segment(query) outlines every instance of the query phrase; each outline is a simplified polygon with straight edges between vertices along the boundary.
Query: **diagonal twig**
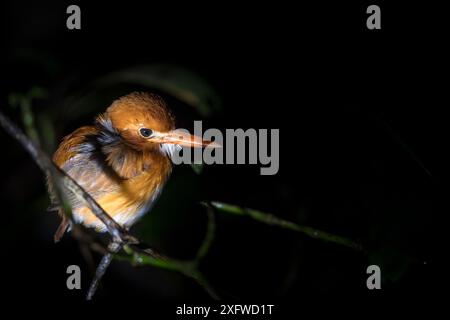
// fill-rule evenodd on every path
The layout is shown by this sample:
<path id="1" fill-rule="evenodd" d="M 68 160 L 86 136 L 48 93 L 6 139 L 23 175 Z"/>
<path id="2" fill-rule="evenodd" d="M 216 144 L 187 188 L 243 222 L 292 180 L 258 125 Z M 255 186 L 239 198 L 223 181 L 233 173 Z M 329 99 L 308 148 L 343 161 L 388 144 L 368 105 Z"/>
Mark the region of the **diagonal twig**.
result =
<path id="1" fill-rule="evenodd" d="M 45 152 L 35 142 L 30 139 L 10 120 L 0 112 L 0 123 L 8 133 L 21 143 L 21 144 L 28 152 L 39 166 L 47 175 L 49 174 L 56 178 L 56 183 L 59 189 L 63 190 L 67 189 L 88 206 L 98 219 L 100 219 L 105 225 L 109 233 L 116 241 L 123 242 L 124 235 L 127 239 L 132 239 L 132 237 L 127 237 L 125 232 L 120 225 L 111 218 L 98 204 L 92 196 L 88 193 L 73 179 L 53 163 Z"/>
<path id="2" fill-rule="evenodd" d="M 238 206 L 226 203 L 216 201 L 212 201 L 209 203 L 203 203 L 204 206 L 211 206 L 219 211 L 231 214 L 244 216 L 248 216 L 255 220 L 269 225 L 276 226 L 286 229 L 292 230 L 296 232 L 304 234 L 312 238 L 334 243 L 342 245 L 358 251 L 364 252 L 365 250 L 361 244 L 344 237 L 333 234 L 307 226 L 299 225 L 293 222 L 285 220 L 275 216 L 272 214 L 249 208 L 245 208 Z"/>
<path id="3" fill-rule="evenodd" d="M 95 276 L 90 285 L 86 298 L 86 300 L 91 300 L 95 293 L 102 278 L 111 262 L 113 258 L 113 254 L 115 254 L 121 250 L 123 245 L 122 243 L 117 242 L 113 240 L 108 246 L 108 251 L 103 257 L 96 271 Z"/>
<path id="4" fill-rule="evenodd" d="M 119 252 L 124 246 L 132 252 L 134 258 L 141 261 L 151 261 L 154 266 L 160 264 L 163 268 L 175 270 L 195 280 L 214 298 L 218 298 L 211 286 L 206 281 L 202 274 L 198 270 L 196 264 L 190 265 L 190 262 L 175 262 L 176 260 L 166 258 L 151 248 L 147 246 L 130 234 L 124 229 L 103 210 L 91 195 L 84 190 L 79 184 L 53 163 L 48 155 L 41 149 L 39 145 L 30 139 L 10 120 L 0 111 L 0 125 L 14 138 L 24 147 L 48 178 L 50 177 L 49 181 L 55 184 L 56 188 L 52 189 L 57 195 L 60 206 L 64 205 L 63 196 L 68 191 L 72 192 L 75 196 L 89 207 L 95 216 L 104 223 L 112 239 L 107 251 L 98 267 L 94 278 L 88 291 L 87 300 L 92 299 L 100 281 L 115 254 Z M 99 251 L 104 251 L 100 246 L 93 246 L 90 248 Z M 67 214 L 67 210 L 63 210 L 63 214 Z"/>

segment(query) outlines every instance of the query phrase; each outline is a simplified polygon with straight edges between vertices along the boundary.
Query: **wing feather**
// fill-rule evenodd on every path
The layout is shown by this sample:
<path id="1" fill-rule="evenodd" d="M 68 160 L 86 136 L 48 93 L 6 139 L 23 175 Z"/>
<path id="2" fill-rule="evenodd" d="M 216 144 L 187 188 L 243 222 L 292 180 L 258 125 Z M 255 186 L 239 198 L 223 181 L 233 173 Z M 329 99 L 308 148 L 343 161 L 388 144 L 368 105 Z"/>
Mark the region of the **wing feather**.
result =
<path id="1" fill-rule="evenodd" d="M 104 195 L 117 191 L 120 187 L 119 183 L 121 179 L 112 169 L 107 166 L 103 155 L 96 146 L 96 137 L 98 130 L 92 126 L 87 126 L 78 129 L 71 134 L 65 137 L 53 157 L 53 161 L 95 199 L 97 200 Z M 73 210 L 79 208 L 83 205 L 73 194 L 69 194 L 68 197 Z"/>

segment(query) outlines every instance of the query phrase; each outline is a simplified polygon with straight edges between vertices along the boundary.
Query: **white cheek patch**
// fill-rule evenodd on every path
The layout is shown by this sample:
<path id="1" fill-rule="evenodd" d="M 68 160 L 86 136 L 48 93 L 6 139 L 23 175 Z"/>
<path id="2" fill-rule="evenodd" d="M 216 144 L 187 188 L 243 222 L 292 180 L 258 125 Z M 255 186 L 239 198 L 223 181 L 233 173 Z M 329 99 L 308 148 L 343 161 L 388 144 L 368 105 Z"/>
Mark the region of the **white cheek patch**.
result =
<path id="1" fill-rule="evenodd" d="M 180 145 L 174 144 L 167 144 L 163 143 L 160 147 L 162 152 L 166 154 L 171 160 L 173 163 L 174 158 L 179 152 L 182 148 Z"/>

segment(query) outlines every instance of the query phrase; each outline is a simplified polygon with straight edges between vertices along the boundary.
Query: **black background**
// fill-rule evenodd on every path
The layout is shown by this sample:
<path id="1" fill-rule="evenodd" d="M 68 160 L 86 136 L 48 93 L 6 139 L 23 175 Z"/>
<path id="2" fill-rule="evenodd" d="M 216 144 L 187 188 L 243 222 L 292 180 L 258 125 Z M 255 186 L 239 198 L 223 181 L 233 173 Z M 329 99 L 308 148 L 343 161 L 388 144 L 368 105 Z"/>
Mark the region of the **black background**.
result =
<path id="1" fill-rule="evenodd" d="M 8 1 L 2 3 L 2 34 L 1 109 L 16 121 L 20 120 L 18 111 L 6 107 L 8 93 L 25 91 L 34 85 L 45 87 L 49 93 L 48 99 L 38 103 L 34 110 L 38 114 L 40 104 L 51 107 L 58 139 L 77 127 L 86 124 L 108 105 L 98 105 L 96 110 L 72 122 L 65 120 L 66 111 L 59 103 L 70 93 L 86 90 L 86 83 L 110 71 L 143 64 L 162 63 L 186 67 L 205 78 L 218 92 L 223 101 L 223 110 L 204 122 L 208 127 L 229 128 L 280 128 L 280 170 L 276 176 L 259 176 L 259 166 L 234 166 L 208 167 L 199 178 L 187 168 L 175 168 L 173 181 L 183 181 L 186 189 L 196 188 L 195 200 L 214 199 L 271 212 L 280 217 L 360 241 L 368 248 L 368 255 L 240 218 L 219 215 L 217 238 L 202 268 L 214 286 L 232 301 L 263 301 L 267 303 L 297 303 L 302 295 L 338 297 L 343 294 L 371 298 L 379 294 L 366 289 L 366 266 L 380 264 L 383 274 L 383 295 L 424 295 L 433 293 L 441 276 L 437 268 L 440 249 L 440 212 L 435 205 L 441 196 L 439 179 L 443 166 L 444 103 L 440 100 L 446 86 L 443 59 L 445 55 L 442 9 L 431 5 L 379 3 L 382 11 L 382 30 L 367 30 L 365 10 L 370 3 L 346 3 L 288 4 L 279 2 L 257 3 L 164 4 L 149 2 L 145 5 L 130 2 L 94 4 L 79 1 L 82 13 L 82 30 L 66 29 L 66 2 L 44 3 L 40 2 Z M 3 220 L 1 230 L 3 248 L 1 289 L 13 298 L 62 302 L 81 301 L 90 279 L 88 272 L 83 273 L 83 291 L 68 291 L 65 286 L 67 264 L 76 264 L 87 268 L 74 240 L 67 236 L 57 245 L 52 244 L 52 234 L 58 223 L 57 218 L 46 213 L 45 187 L 41 173 L 15 141 L 1 131 L 3 172 L 0 186 Z M 136 270 L 118 263 L 110 269 L 96 300 L 130 303 L 144 298 L 150 306 L 155 301 L 212 301 L 194 283 L 176 274 L 152 268 Z M 178 258 L 192 257 L 203 235 L 205 222 L 193 202 L 182 212 L 169 214 L 171 223 L 161 226 L 158 242 L 148 241 L 160 250 Z M 177 202 L 177 194 L 167 193 L 156 208 L 160 213 L 171 208 L 170 203 Z M 182 104 L 169 96 L 168 101 L 177 110 Z"/>

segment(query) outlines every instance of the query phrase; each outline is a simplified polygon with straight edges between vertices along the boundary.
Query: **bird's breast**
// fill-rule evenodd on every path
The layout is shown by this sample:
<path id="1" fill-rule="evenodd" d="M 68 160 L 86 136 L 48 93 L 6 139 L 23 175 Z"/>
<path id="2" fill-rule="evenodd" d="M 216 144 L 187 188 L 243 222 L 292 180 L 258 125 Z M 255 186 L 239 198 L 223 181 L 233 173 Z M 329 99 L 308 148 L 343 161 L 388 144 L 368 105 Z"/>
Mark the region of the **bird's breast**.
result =
<path id="1" fill-rule="evenodd" d="M 92 132 L 85 129 L 79 129 L 66 139 L 60 146 L 54 157 L 55 163 L 70 176 L 93 197 L 104 210 L 117 222 L 124 227 L 129 228 L 150 209 L 160 194 L 165 183 L 171 172 L 171 162 L 166 156 L 157 150 L 145 152 L 137 152 L 123 148 L 112 148 L 107 155 L 85 136 L 84 132 Z M 91 211 L 87 206 L 74 196 L 69 196 L 75 221 L 94 228 L 100 232 L 106 231 L 105 226 Z"/>
<path id="2" fill-rule="evenodd" d="M 171 170 L 171 165 L 169 160 L 165 156 L 161 157 L 153 156 L 148 166 L 145 170 L 131 178 L 121 180 L 112 182 L 117 184 L 115 191 L 96 196 L 96 200 L 103 209 L 118 223 L 124 227 L 129 228 L 145 214 L 149 211 L 161 193 L 162 189 L 170 174 Z M 101 221 L 95 217 L 89 208 L 84 207 L 76 212 L 81 222 L 90 227 L 94 227 L 98 231 L 106 231 L 105 227 Z"/>

